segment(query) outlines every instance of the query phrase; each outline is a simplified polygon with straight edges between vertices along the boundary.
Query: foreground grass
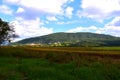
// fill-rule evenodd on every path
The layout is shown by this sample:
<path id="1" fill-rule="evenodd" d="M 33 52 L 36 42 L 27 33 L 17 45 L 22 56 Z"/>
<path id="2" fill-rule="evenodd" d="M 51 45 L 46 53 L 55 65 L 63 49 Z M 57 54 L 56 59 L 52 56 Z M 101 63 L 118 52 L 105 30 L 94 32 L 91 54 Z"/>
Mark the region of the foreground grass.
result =
<path id="1" fill-rule="evenodd" d="M 90 65 L 81 64 L 81 66 L 77 67 L 75 63 L 76 62 L 71 62 L 63 64 L 54 63 L 50 63 L 50 62 L 44 59 L 39 59 L 27 58 L 13 58 L 1 57 L 0 60 L 0 80 L 120 80 L 120 70 L 119 66 L 112 64 L 106 64 L 106 65 L 99 62 L 95 62 Z"/>
<path id="2" fill-rule="evenodd" d="M 116 49 L 110 48 L 113 49 L 109 51 L 110 47 L 108 48 L 103 47 L 95 48 L 76 48 L 68 47 L 64 48 L 64 47 L 47 48 L 43 48 L 21 47 L 1 47 L 0 50 L 0 80 L 120 80 L 120 51 L 119 49 L 115 50 Z"/>

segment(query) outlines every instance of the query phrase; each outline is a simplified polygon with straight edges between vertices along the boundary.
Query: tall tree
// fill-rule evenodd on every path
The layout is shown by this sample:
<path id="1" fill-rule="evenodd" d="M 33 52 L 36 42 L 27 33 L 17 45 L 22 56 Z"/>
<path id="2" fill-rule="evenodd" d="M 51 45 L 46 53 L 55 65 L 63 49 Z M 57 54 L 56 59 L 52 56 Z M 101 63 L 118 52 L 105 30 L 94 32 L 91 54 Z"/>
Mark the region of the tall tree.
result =
<path id="1" fill-rule="evenodd" d="M 14 26 L 10 25 L 9 22 L 3 21 L 1 18 L 0 21 L 0 45 L 4 43 L 5 42 L 10 42 L 12 38 L 16 37 L 18 35 L 16 35 L 14 30 Z"/>

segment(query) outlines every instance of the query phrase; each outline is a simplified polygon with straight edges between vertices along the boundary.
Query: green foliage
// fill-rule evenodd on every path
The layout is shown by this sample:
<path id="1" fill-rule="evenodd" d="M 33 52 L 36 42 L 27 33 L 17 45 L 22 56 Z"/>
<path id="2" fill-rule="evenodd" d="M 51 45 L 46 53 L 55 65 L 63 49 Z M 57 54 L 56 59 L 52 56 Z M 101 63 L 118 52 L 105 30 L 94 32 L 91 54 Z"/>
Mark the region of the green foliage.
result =
<path id="1" fill-rule="evenodd" d="M 16 37 L 17 37 L 15 33 L 14 29 L 12 25 L 9 25 L 9 23 L 5 21 L 2 21 L 0 18 L 0 46 L 3 42 L 7 42 L 5 41 L 10 42 L 11 40 L 11 38 Z"/>

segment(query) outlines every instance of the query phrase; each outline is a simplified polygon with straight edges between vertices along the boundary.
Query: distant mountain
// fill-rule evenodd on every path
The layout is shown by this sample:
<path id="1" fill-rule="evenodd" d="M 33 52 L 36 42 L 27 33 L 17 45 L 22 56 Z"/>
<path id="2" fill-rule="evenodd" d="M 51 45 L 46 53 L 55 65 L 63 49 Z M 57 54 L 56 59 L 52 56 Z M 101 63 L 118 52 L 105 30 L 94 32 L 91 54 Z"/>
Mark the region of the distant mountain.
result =
<path id="1" fill-rule="evenodd" d="M 13 44 L 19 45 L 32 44 L 39 44 L 43 46 L 45 45 L 50 46 L 120 46 L 120 38 L 116 37 L 110 35 L 100 34 L 85 32 L 82 32 L 78 33 L 56 33 L 43 36 L 30 38 L 24 39 Z"/>

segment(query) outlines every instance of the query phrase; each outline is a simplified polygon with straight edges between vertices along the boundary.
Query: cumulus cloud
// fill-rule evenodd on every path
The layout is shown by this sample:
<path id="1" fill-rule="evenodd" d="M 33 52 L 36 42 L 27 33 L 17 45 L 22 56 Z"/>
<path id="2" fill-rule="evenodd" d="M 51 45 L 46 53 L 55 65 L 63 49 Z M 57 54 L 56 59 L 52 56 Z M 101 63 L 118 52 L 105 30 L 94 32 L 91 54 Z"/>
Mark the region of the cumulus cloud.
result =
<path id="1" fill-rule="evenodd" d="M 81 22 L 78 20 L 74 20 L 70 21 L 65 21 L 67 22 L 61 21 L 57 22 L 58 25 L 68 25 L 75 24 Z"/>
<path id="2" fill-rule="evenodd" d="M 16 20 L 10 23 L 15 26 L 16 35 L 17 34 L 21 37 L 19 39 L 23 38 L 21 39 L 25 38 L 39 36 L 49 34 L 53 32 L 53 29 L 52 28 L 48 28 L 44 27 L 42 22 L 41 22 L 39 18 L 37 18 L 34 20 L 25 20 L 21 18 L 16 18 Z"/>
<path id="3" fill-rule="evenodd" d="M 67 1 L 65 0 L 60 0 L 62 1 L 58 0 L 51 0 L 53 1 L 47 0 L 35 0 L 37 1 L 29 0 L 21 0 L 20 3 L 22 6 L 35 9 L 40 10 L 44 12 L 52 13 L 57 14 L 61 14 L 62 10 L 62 5 Z"/>
<path id="4" fill-rule="evenodd" d="M 19 7 L 16 12 L 17 13 L 24 13 L 25 11 L 23 8 Z"/>
<path id="5" fill-rule="evenodd" d="M 103 27 L 90 26 L 88 27 L 78 27 L 71 29 L 65 32 L 91 32 L 103 34 L 107 34 L 120 37 L 120 22 L 119 24 L 120 20 L 120 17 L 115 17 L 114 19 Z"/>
<path id="6" fill-rule="evenodd" d="M 0 5 L 0 13 L 2 13 L 10 15 L 13 13 L 12 8 L 11 10 L 8 6 L 4 5 Z"/>
<path id="7" fill-rule="evenodd" d="M 78 15 L 81 16 L 89 17 L 94 19 L 101 20 L 102 18 L 102 20 L 108 17 L 120 16 L 120 14 L 117 13 L 120 13 L 120 0 L 82 0 L 81 4 L 82 3 L 80 6 L 82 8 L 82 12 L 81 10 L 78 11 Z"/>
<path id="8" fill-rule="evenodd" d="M 105 25 L 103 32 L 105 32 L 115 36 L 119 36 L 120 38 L 120 17 L 115 17 L 112 21 Z"/>
<path id="9" fill-rule="evenodd" d="M 57 21 L 58 19 L 54 16 L 47 16 L 47 18 L 46 16 L 47 20 L 52 21 Z"/>
<path id="10" fill-rule="evenodd" d="M 73 14 L 73 10 L 75 10 L 71 7 L 67 7 L 66 10 L 66 16 L 69 18 L 71 18 Z"/>
<path id="11" fill-rule="evenodd" d="M 107 24 L 107 25 L 114 26 L 120 26 L 120 17 L 116 17 L 112 20 L 113 21 Z"/>
<path id="12" fill-rule="evenodd" d="M 2 2 L 6 3 L 4 4 L 15 5 L 19 7 L 15 15 L 18 16 L 23 17 L 27 19 L 35 19 L 37 17 L 43 15 L 41 16 L 45 15 L 50 16 L 60 15 L 64 15 L 65 10 L 64 7 L 65 5 L 74 1 L 75 0 L 34 0 L 36 1 L 30 0 L 5 0 Z"/>
<path id="13" fill-rule="evenodd" d="M 19 0 L 3 0 L 4 3 L 15 4 L 19 2 Z"/>
<path id="14" fill-rule="evenodd" d="M 95 26 L 92 26 L 88 27 L 77 27 L 69 30 L 66 32 L 88 32 L 93 31 L 99 29 Z"/>
<path id="15" fill-rule="evenodd" d="M 108 26 L 106 25 L 102 30 L 101 28 L 101 32 L 106 34 L 110 34 L 114 36 L 119 36 L 120 38 L 120 25 L 119 27 L 115 26 Z"/>

